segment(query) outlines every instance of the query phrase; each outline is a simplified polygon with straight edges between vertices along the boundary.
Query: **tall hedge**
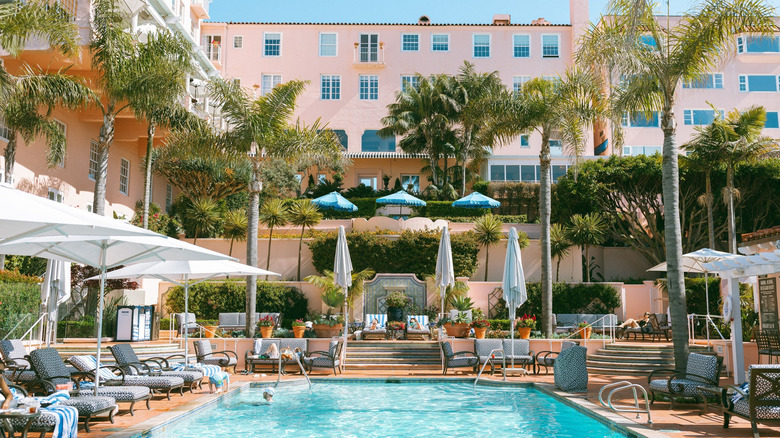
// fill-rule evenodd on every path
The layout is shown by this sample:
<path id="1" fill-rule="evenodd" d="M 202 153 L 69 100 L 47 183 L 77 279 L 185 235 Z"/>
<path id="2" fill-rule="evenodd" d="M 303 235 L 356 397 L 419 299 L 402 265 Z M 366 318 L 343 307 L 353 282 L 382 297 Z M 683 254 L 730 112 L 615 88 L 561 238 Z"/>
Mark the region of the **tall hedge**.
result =
<path id="1" fill-rule="evenodd" d="M 576 313 L 585 313 L 596 314 L 611 313 L 621 304 L 620 295 L 615 288 L 606 283 L 578 284 L 553 283 L 553 313 L 559 314 Z M 527 283 L 528 300 L 516 310 L 518 315 L 526 314 L 540 316 L 542 311 L 541 306 L 541 286 L 539 282 Z M 499 301 L 501 307 L 496 311 L 491 311 L 489 317 L 494 318 L 507 318 L 508 314 L 503 301 Z"/>
<path id="2" fill-rule="evenodd" d="M 331 210 L 325 210 L 323 213 L 325 219 L 343 219 L 364 217 L 365 218 L 370 218 L 376 216 L 376 208 L 377 210 L 376 198 L 353 198 L 348 200 L 358 207 L 358 210 L 354 212 L 342 212 Z"/>
<path id="3" fill-rule="evenodd" d="M 369 267 L 379 273 L 413 273 L 420 277 L 427 274 L 434 274 L 440 235 L 440 231 L 404 231 L 397 240 L 390 240 L 374 233 L 366 232 L 361 233 L 355 232 L 346 234 L 354 271 L 359 271 Z M 470 277 L 477 270 L 479 247 L 472 232 L 451 234 L 451 242 L 455 275 Z M 337 235 L 333 232 L 318 236 L 308 244 L 312 252 L 314 266 L 320 274 L 325 270 L 333 270 Z"/>
<path id="4" fill-rule="evenodd" d="M 200 283 L 189 288 L 189 313 L 195 313 L 198 318 L 217 320 L 220 313 L 245 312 L 246 308 L 245 304 L 246 300 L 245 283 L 238 281 L 227 281 L 225 282 L 216 282 Z M 287 322 L 306 316 L 308 307 L 308 300 L 302 292 L 297 288 L 278 283 L 258 281 L 256 312 L 283 312 L 283 325 L 288 326 Z M 184 311 L 184 304 L 183 287 L 178 286 L 173 288 L 168 292 L 166 300 L 166 309 L 171 313 L 179 313 Z"/>
<path id="5" fill-rule="evenodd" d="M 0 282 L 0 340 L 8 335 L 11 339 L 20 337 L 36 319 L 40 304 L 40 296 L 41 290 L 39 285 L 35 283 L 23 282 Z M 22 323 L 9 335 L 15 325 L 19 323 L 26 317 L 26 321 Z"/>
<path id="6" fill-rule="evenodd" d="M 484 215 L 491 210 L 488 209 L 452 207 L 452 201 L 426 201 L 426 205 L 421 207 L 414 207 L 415 216 L 432 217 L 478 217 Z"/>

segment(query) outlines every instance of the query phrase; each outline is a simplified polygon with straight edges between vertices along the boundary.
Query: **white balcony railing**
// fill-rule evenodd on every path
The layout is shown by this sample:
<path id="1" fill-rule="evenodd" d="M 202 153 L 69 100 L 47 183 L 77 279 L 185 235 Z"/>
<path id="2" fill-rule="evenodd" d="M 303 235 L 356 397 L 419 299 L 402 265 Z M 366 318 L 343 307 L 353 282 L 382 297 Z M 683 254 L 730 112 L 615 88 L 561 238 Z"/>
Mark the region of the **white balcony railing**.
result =
<path id="1" fill-rule="evenodd" d="M 215 44 L 205 44 L 201 46 L 203 51 L 207 57 L 210 61 L 220 63 L 221 61 L 221 45 Z"/>
<path id="2" fill-rule="evenodd" d="M 384 43 L 380 42 L 378 45 L 362 44 L 358 42 L 354 43 L 353 64 L 357 65 L 374 66 L 384 66 L 385 62 Z"/>

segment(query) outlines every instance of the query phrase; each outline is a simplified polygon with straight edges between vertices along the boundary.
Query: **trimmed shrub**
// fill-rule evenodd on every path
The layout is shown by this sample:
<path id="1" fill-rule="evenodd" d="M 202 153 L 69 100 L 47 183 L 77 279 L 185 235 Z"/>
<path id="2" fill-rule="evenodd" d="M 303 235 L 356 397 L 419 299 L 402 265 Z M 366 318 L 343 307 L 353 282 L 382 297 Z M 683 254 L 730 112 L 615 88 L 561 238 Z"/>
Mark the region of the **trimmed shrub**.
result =
<path id="1" fill-rule="evenodd" d="M 363 217 L 366 218 L 370 218 L 375 216 L 377 207 L 376 202 L 376 198 L 352 198 L 348 200 L 357 206 L 358 210 L 354 212 L 343 212 L 331 210 L 322 211 L 324 219 L 343 219 Z"/>
<path id="2" fill-rule="evenodd" d="M 501 222 L 506 223 L 528 223 L 526 215 L 495 215 Z M 474 222 L 478 217 L 471 217 L 457 216 L 455 217 L 430 217 L 430 219 L 434 221 L 440 219 L 446 220 L 450 222 L 458 222 L 463 223 Z"/>
<path id="3" fill-rule="evenodd" d="M 42 283 L 43 279 L 37 276 L 26 275 L 17 270 L 0 270 L 0 283 L 14 283 L 37 284 Z"/>
<path id="4" fill-rule="evenodd" d="M 452 205 L 452 201 L 427 201 L 425 206 L 418 207 L 414 207 L 415 216 L 434 217 L 478 217 L 488 213 L 491 209 L 477 209 L 453 207 Z"/>
<path id="5" fill-rule="evenodd" d="M 40 288 L 37 283 L 21 282 L 0 282 L 0 339 L 7 337 L 12 339 L 21 337 L 24 333 L 35 320 L 39 311 L 40 301 Z M 27 320 L 14 329 L 17 324 L 21 322 L 25 317 Z"/>
<path id="6" fill-rule="evenodd" d="M 598 314 L 612 313 L 621 304 L 619 292 L 610 285 L 604 283 L 582 284 L 553 283 L 553 313 L 558 314 L 583 313 Z M 528 299 L 517 311 L 517 315 L 534 315 L 538 318 L 542 315 L 541 302 L 541 284 L 537 282 L 527 284 Z M 498 301 L 503 308 L 492 317 L 499 319 L 508 317 L 508 313 L 505 307 L 503 299 Z"/>

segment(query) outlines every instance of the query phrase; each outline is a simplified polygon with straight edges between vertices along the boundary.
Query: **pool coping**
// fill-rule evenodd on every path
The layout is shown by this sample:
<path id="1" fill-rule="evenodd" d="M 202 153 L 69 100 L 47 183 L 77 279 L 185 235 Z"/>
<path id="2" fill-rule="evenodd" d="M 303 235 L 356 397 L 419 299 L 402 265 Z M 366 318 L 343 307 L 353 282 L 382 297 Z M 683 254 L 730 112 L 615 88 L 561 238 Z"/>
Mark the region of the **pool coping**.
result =
<path id="1" fill-rule="evenodd" d="M 619 414 L 587 400 L 585 393 L 567 393 L 555 389 L 554 385 L 548 383 L 515 381 L 506 381 L 488 379 L 479 381 L 479 386 L 531 387 L 578 411 L 600 422 L 606 426 L 633 437 L 646 438 L 669 438 L 668 435 L 631 420 Z M 182 404 L 168 411 L 108 436 L 107 438 L 141 438 L 172 425 L 197 412 L 208 407 L 222 399 L 231 396 L 248 388 L 255 388 L 306 385 L 306 380 L 301 378 L 281 381 L 246 381 L 231 386 L 230 390 L 224 393 L 210 395 Z M 446 382 L 473 383 L 475 379 L 466 377 L 437 378 L 395 377 L 349 377 L 343 378 L 313 377 L 310 382 L 343 382 L 347 383 L 368 382 L 403 383 L 421 383 Z"/>

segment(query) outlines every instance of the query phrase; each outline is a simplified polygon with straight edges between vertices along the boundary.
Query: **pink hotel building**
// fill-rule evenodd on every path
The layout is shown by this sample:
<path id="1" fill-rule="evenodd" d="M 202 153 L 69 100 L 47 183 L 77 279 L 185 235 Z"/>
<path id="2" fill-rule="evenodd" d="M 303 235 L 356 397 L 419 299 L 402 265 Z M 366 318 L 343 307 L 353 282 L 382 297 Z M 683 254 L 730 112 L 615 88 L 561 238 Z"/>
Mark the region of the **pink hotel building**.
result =
<path id="1" fill-rule="evenodd" d="M 387 106 L 413 74 L 455 73 L 465 60 L 476 65 L 477 71 L 497 71 L 507 87 L 516 87 L 533 77 L 555 77 L 572 64 L 576 42 L 588 26 L 588 0 L 570 0 L 570 23 L 553 25 L 540 18 L 529 24 L 514 24 L 508 15 L 495 15 L 492 24 L 445 24 L 423 17 L 415 24 L 361 23 L 278 23 L 208 22 L 208 0 L 125 0 L 121 3 L 133 19 L 131 25 L 151 24 L 183 34 L 193 45 L 193 57 L 198 67 L 182 103 L 205 118 L 214 112 L 203 94 L 200 80 L 216 75 L 240 81 L 243 86 L 263 95 L 276 84 L 295 78 L 310 81 L 299 103 L 298 115 L 307 123 L 319 118 L 339 134 L 346 153 L 353 161 L 344 181 L 347 188 L 361 183 L 380 188 L 384 174 L 423 190 L 428 181 L 419 170 L 428 163 L 423 157 L 409 155 L 397 148 L 397 140 L 376 137 Z M 678 141 L 684 143 L 699 125 L 709 123 L 714 116 L 709 104 L 725 110 L 763 104 L 768 110 L 766 135 L 779 138 L 780 84 L 780 38 L 740 35 L 736 37 L 737 52 L 722 68 L 681 87 L 677 109 Z M 63 163 L 47 169 L 43 141 L 19 145 L 13 183 L 16 187 L 87 209 L 91 208 L 92 192 L 93 142 L 97 137 L 101 119 L 96 109 L 71 113 L 57 108 L 52 114 L 66 132 L 69 154 Z M 107 210 L 131 217 L 134 203 L 142 197 L 143 179 L 140 163 L 145 151 L 145 126 L 128 112 L 119 117 L 108 169 Z M 480 176 L 491 181 L 538 181 L 539 135 L 531 132 L 506 145 L 497 146 L 483 165 Z M 623 155 L 650 154 L 660 150 L 663 139 L 656 114 L 648 118 L 628 116 L 624 119 L 625 141 Z M 88 54 L 65 61 L 44 47 L 31 47 L 22 57 L 30 63 L 54 69 L 73 64 L 69 72 L 91 78 Z M 594 127 L 584 155 L 590 158 L 616 153 L 607 138 L 608 127 Z M 85 45 L 89 34 L 90 1 L 63 0 L 74 12 Z M 167 206 L 175 194 L 171 184 L 156 176 L 153 182 L 153 202 Z M 558 142 L 553 144 L 553 178 L 563 175 L 570 163 Z M 0 149 L 4 147 L 8 132 L 0 122 Z M 19 63 L 4 57 L 11 70 Z"/>

